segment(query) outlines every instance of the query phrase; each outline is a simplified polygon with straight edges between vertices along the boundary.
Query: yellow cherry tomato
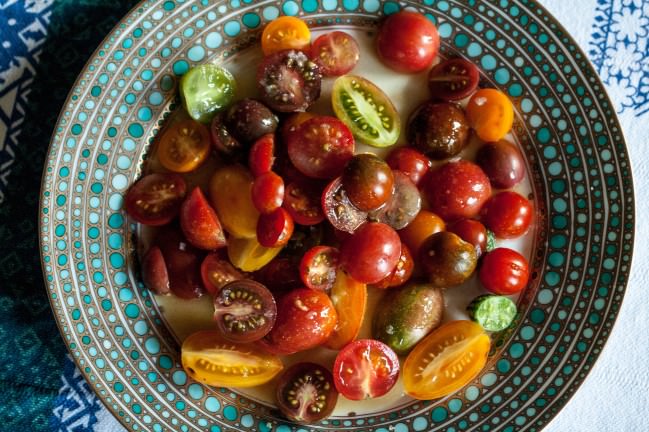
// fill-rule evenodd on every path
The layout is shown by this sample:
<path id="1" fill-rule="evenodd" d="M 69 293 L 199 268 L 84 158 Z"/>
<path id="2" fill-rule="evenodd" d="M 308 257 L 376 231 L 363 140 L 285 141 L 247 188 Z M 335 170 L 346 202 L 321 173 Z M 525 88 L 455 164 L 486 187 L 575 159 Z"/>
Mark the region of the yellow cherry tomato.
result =
<path id="1" fill-rule="evenodd" d="M 463 387 L 478 375 L 485 365 L 490 348 L 490 338 L 480 325 L 471 321 L 460 320 L 447 323 L 435 330 L 419 343 L 408 356 L 403 367 L 403 380 L 406 393 L 414 398 L 422 400 L 429 400 L 443 397 L 452 393 Z"/>
<path id="2" fill-rule="evenodd" d="M 290 49 L 304 50 L 310 46 L 310 31 L 305 22 L 297 18 L 288 16 L 282 16 L 269 23 L 264 29 L 261 39 L 262 51 L 266 56 L 279 51 Z"/>
<path id="3" fill-rule="evenodd" d="M 228 241 L 227 250 L 229 259 L 234 266 L 244 271 L 249 272 L 255 271 L 263 267 L 278 255 L 283 247 L 271 248 L 265 247 L 258 243 L 257 238 L 250 238 L 246 239 L 240 238 L 230 238 Z"/>
<path id="4" fill-rule="evenodd" d="M 360 330 L 365 315 L 367 296 L 367 290 L 366 285 L 355 280 L 341 270 L 337 270 L 335 282 L 330 295 L 333 304 L 338 316 L 338 320 L 333 333 L 325 344 L 328 348 L 339 350 L 350 342 L 356 339 Z"/>
<path id="5" fill-rule="evenodd" d="M 210 139 L 208 130 L 205 126 L 193 120 L 185 120 L 180 122 L 171 124 L 164 132 L 160 140 L 157 153 L 159 160 L 163 167 L 174 172 L 183 173 L 192 171 L 205 161 L 209 155 L 210 147 Z"/>
<path id="6" fill-rule="evenodd" d="M 253 178 L 250 172 L 241 165 L 230 165 L 218 169 L 211 178 L 209 186 L 210 198 L 212 203 L 225 230 L 234 236 L 240 238 L 255 238 L 259 214 L 252 201 L 251 193 Z"/>
<path id="7" fill-rule="evenodd" d="M 470 99 L 466 109 L 466 113 L 469 124 L 483 141 L 492 142 L 502 139 L 511 129 L 513 124 L 514 112 L 513 105 L 509 98 L 501 91 L 494 89 L 480 89 Z"/>
<path id="8" fill-rule="evenodd" d="M 193 378 L 208 385 L 220 387 L 252 387 L 266 383 L 276 376 L 283 368 L 281 360 L 276 356 L 268 353 L 253 345 L 236 343 L 225 341 L 215 329 L 207 331 L 200 331 L 191 335 L 183 342 L 181 350 L 181 360 L 183 368 Z"/>

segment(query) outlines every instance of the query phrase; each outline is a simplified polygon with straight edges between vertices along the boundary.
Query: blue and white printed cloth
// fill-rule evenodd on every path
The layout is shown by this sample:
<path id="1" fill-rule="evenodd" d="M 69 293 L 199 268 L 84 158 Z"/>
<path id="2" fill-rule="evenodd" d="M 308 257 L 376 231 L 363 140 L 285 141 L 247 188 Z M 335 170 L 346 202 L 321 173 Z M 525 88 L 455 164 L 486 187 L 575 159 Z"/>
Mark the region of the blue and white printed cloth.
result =
<path id="1" fill-rule="evenodd" d="M 616 326 L 606 347 L 587 380 L 574 397 L 546 429 L 550 432 L 649 431 L 649 316 L 644 288 L 649 286 L 649 252 L 639 244 L 649 237 L 649 200 L 643 198 L 649 186 L 649 84 L 649 0 L 540 0 L 559 19 L 588 55 L 605 84 L 619 114 L 633 163 L 638 217 L 634 263 L 626 297 Z M 49 72 L 38 68 L 45 46 L 50 42 L 45 54 L 57 57 L 57 62 L 70 73 L 67 87 L 52 90 L 58 105 L 53 107 L 52 117 L 42 120 L 50 129 L 72 79 L 100 40 L 113 24 L 136 1 L 0 0 L 0 243 L 10 243 L 14 231 L 3 227 L 3 219 L 12 214 L 11 192 L 22 187 L 27 172 L 28 145 L 39 146 L 41 167 L 50 130 L 32 132 L 40 125 L 24 124 L 27 110 L 44 103 L 49 94 L 41 88 L 38 101 L 31 92 L 33 82 Z M 39 276 L 27 280 L 36 293 L 25 294 L 21 304 L 5 289 L 23 274 L 41 273 L 37 258 L 26 264 L 7 248 L 0 251 L 0 351 L 7 353 L 17 345 L 10 345 L 13 331 L 20 332 L 27 354 L 37 356 L 51 375 L 44 377 L 39 373 L 25 375 L 24 382 L 43 390 L 36 396 L 28 395 L 4 373 L 0 373 L 0 392 L 13 399 L 7 401 L 0 397 L 0 429 L 113 432 L 124 430 L 90 390 L 59 340 L 49 312 Z M 94 16 L 92 24 L 75 22 L 76 28 L 91 28 L 100 34 L 72 34 L 82 43 L 95 42 L 82 51 L 81 58 L 75 58 L 74 44 L 65 26 L 73 19 L 82 21 Z M 21 307 L 40 308 L 38 315 L 43 324 L 19 323 L 11 318 Z M 29 233 L 30 227 L 23 223 L 15 226 Z M 52 360 L 43 359 L 42 350 L 51 354 Z M 34 346 L 38 346 L 41 354 L 29 354 Z M 37 201 L 37 189 L 27 200 Z M 34 366 L 33 360 L 25 360 L 25 367 Z"/>

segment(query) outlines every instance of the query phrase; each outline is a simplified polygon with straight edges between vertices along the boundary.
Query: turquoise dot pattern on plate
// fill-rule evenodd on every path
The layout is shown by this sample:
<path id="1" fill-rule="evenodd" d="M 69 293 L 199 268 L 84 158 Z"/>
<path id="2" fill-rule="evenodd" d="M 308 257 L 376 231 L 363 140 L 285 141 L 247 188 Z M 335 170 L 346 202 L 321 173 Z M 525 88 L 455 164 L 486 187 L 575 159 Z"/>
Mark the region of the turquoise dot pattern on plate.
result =
<path id="1" fill-rule="evenodd" d="M 592 366 L 618 312 L 629 271 L 634 221 L 632 183 L 628 156 L 615 115 L 592 68 L 556 22 L 529 2 L 520 0 L 467 1 L 423 0 L 418 4 L 373 0 L 284 0 L 277 2 L 155 0 L 143 3 L 117 26 L 90 60 L 59 119 L 43 178 L 40 230 L 44 272 L 57 319 L 72 324 L 61 329 L 71 353 L 91 382 L 102 382 L 100 397 L 128 427 L 150 430 L 246 430 L 301 431 L 309 428 L 283 423 L 262 414 L 255 402 L 239 393 L 206 387 L 193 380 L 180 366 L 176 342 L 169 337 L 152 297 L 133 271 L 136 260 L 132 252 L 138 228 L 123 210 L 124 196 L 140 171 L 144 154 L 174 101 L 178 80 L 196 63 L 236 59 L 242 42 L 256 36 L 267 22 L 283 15 L 297 16 L 320 28 L 366 26 L 374 17 L 391 14 L 413 5 L 438 25 L 445 55 L 467 57 L 478 65 L 488 86 L 499 88 L 510 96 L 518 113 L 517 138 L 536 182 L 533 199 L 545 203 L 538 210 L 549 231 L 535 233 L 537 249 L 531 253 L 535 290 L 523 299 L 519 327 L 507 334 L 493 336 L 495 358 L 491 367 L 449 398 L 424 404 L 417 402 L 406 403 L 398 414 L 389 410 L 342 420 L 332 419 L 318 426 L 325 430 L 422 431 L 439 428 L 447 431 L 541 429 L 557 411 Z"/>

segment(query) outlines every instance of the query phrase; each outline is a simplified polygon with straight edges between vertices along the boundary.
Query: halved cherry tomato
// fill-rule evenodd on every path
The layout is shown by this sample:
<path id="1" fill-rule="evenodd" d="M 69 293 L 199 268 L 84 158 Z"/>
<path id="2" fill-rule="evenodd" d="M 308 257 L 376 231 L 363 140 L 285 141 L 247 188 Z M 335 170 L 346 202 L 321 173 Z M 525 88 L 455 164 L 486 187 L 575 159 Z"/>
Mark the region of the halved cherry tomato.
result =
<path id="1" fill-rule="evenodd" d="M 331 299 L 337 313 L 338 319 L 334 332 L 324 345 L 331 349 L 339 350 L 346 345 L 351 342 L 358 336 L 365 314 L 367 299 L 367 290 L 366 285 L 355 280 L 341 270 L 337 270 L 335 282 L 331 291 Z"/>
<path id="2" fill-rule="evenodd" d="M 251 192 L 253 203 L 258 211 L 263 214 L 268 214 L 281 207 L 284 199 L 284 183 L 282 177 L 271 171 L 261 175 L 254 180 Z"/>
<path id="3" fill-rule="evenodd" d="M 437 215 L 427 210 L 421 210 L 410 224 L 406 227 L 398 231 L 401 240 L 409 249 L 413 256 L 418 256 L 420 247 L 428 237 L 435 233 L 446 230 L 446 226 L 443 220 Z"/>
<path id="4" fill-rule="evenodd" d="M 491 230 L 497 238 L 504 238 L 506 239 L 519 237 L 527 232 L 532 221 L 534 212 L 530 201 L 514 191 L 503 191 L 493 196 L 486 202 L 482 208 L 480 216 L 485 226 Z"/>
<path id="5" fill-rule="evenodd" d="M 291 215 L 296 223 L 302 225 L 315 225 L 323 221 L 325 217 L 321 207 L 319 198 L 321 194 L 320 190 L 315 183 L 306 181 L 289 183 L 286 188 L 283 206 Z"/>
<path id="6" fill-rule="evenodd" d="M 270 22 L 264 29 L 261 38 L 261 44 L 264 55 L 269 55 L 276 52 L 289 49 L 295 49 L 302 50 L 309 47 L 311 37 L 309 28 L 306 23 L 298 18 L 287 16 L 282 16 Z"/>
<path id="7" fill-rule="evenodd" d="M 301 279 L 308 288 L 324 291 L 329 291 L 333 286 L 336 279 L 336 273 L 338 266 L 339 253 L 338 249 L 328 246 L 315 246 L 305 253 L 301 260 L 299 268 Z"/>
<path id="8" fill-rule="evenodd" d="M 258 221 L 257 228 L 257 240 L 262 246 L 270 248 L 276 248 L 286 245 L 291 237 L 294 229 L 294 223 L 292 218 L 288 212 L 283 208 L 280 207 L 269 213 L 261 215 Z"/>
<path id="9" fill-rule="evenodd" d="M 324 419 L 332 413 L 337 401 L 338 393 L 335 388 L 331 372 L 322 366 L 314 363 L 301 362 L 292 366 L 280 376 L 276 392 L 277 404 L 281 411 L 289 420 L 303 424 L 312 423 Z"/>
<path id="10" fill-rule="evenodd" d="M 401 242 L 398 234 L 392 228 L 385 224 L 376 222 L 367 222 L 355 231 L 352 237 L 344 242 L 341 249 L 340 260 L 342 268 L 348 272 L 351 277 L 360 282 L 370 284 L 379 282 L 390 274 L 398 263 L 401 252 Z"/>
<path id="11" fill-rule="evenodd" d="M 166 295 L 170 293 L 170 286 L 169 277 L 165 261 L 160 248 L 156 246 L 152 246 L 143 257 L 142 264 L 142 278 L 145 285 L 148 289 L 159 295 Z"/>
<path id="12" fill-rule="evenodd" d="M 306 176 L 321 179 L 330 179 L 340 174 L 349 160 L 354 156 L 354 139 L 351 132 L 347 126 L 335 117 L 319 116 L 307 120 L 300 124 L 294 132 L 290 134 L 286 143 L 289 157 L 294 166 Z"/>
<path id="13" fill-rule="evenodd" d="M 476 132 L 479 137 L 484 141 L 491 142 L 501 140 L 512 129 L 514 114 L 513 105 L 509 98 L 501 91 L 494 89 L 480 89 L 471 98 L 466 108 L 466 115 L 470 125 Z"/>
<path id="14" fill-rule="evenodd" d="M 243 145 L 238 140 L 233 137 L 227 129 L 224 123 L 224 115 L 221 113 L 215 115 L 210 124 L 210 133 L 211 143 L 213 147 L 218 153 L 228 157 L 233 157 L 243 150 Z"/>
<path id="15" fill-rule="evenodd" d="M 413 350 L 408 356 L 403 367 L 403 380 L 406 393 L 415 399 L 426 400 L 441 398 L 458 390 L 475 378 L 485 365 L 490 348 L 490 339 L 480 325 L 471 321 L 460 320 L 447 323 L 435 330 L 415 346 Z"/>
<path id="16" fill-rule="evenodd" d="M 248 343 L 262 338 L 269 332 L 275 322 L 277 310 L 274 298 L 265 286 L 255 281 L 248 279 L 241 279 L 227 284 L 214 295 L 214 318 L 217 328 L 225 339 L 235 342 Z"/>
<path id="17" fill-rule="evenodd" d="M 529 278 L 529 265 L 527 260 L 519 253 L 511 249 L 501 247 L 492 250 L 483 257 L 478 274 L 480 281 L 487 291 L 495 294 L 504 295 L 510 295 L 518 293 L 527 285 Z"/>
<path id="18" fill-rule="evenodd" d="M 457 101 L 469 95 L 477 88 L 479 80 L 479 72 L 477 67 L 472 63 L 464 59 L 458 58 L 443 61 L 432 68 L 428 75 L 428 84 L 432 97 L 446 101 Z"/>
<path id="19" fill-rule="evenodd" d="M 223 339 L 217 331 L 200 331 L 191 335 L 183 342 L 181 350 L 181 360 L 183 367 L 190 377 L 207 385 L 219 387 L 251 387 L 263 384 L 271 380 L 284 368 L 280 359 L 252 345 L 234 343 Z"/>
<path id="20" fill-rule="evenodd" d="M 283 143 L 287 143 L 290 135 L 296 131 L 299 125 L 308 120 L 312 118 L 316 117 L 316 115 L 310 112 L 296 112 L 298 113 L 291 114 L 283 123 L 280 130 L 281 138 Z"/>
<path id="21" fill-rule="evenodd" d="M 327 218 L 335 229 L 349 233 L 354 233 L 357 228 L 367 221 L 368 213 L 361 211 L 352 204 L 342 186 L 342 178 L 338 177 L 331 182 L 325 189 L 322 194 L 322 209 Z"/>
<path id="22" fill-rule="evenodd" d="M 389 392 L 395 384 L 399 375 L 399 360 L 394 351 L 385 344 L 377 340 L 361 339 L 348 344 L 339 352 L 335 360 L 333 368 L 334 383 L 338 391 L 347 398 L 353 400 L 360 400 L 379 397 Z"/>
<path id="23" fill-rule="evenodd" d="M 228 241 L 228 245 L 227 250 L 230 261 L 233 265 L 241 270 L 248 272 L 255 271 L 263 267 L 279 254 L 281 247 L 273 248 L 268 248 L 261 245 L 256 238 L 252 238 L 244 239 L 231 237 Z"/>
<path id="24" fill-rule="evenodd" d="M 167 269 L 169 280 L 169 287 L 172 293 L 181 298 L 190 299 L 202 296 L 206 292 L 201 280 L 200 267 L 204 254 L 204 252 L 196 248 L 187 242 L 179 227 L 174 224 L 165 226 L 158 232 L 154 241 L 154 245 L 159 247 L 163 257 Z"/>
<path id="25" fill-rule="evenodd" d="M 131 186 L 126 195 L 125 200 L 125 208 L 128 214 L 139 223 L 156 226 L 165 225 L 175 218 L 185 197 L 186 191 L 186 184 L 183 178 L 176 174 L 165 174 L 155 173 L 144 176 Z"/>
<path id="26" fill-rule="evenodd" d="M 373 288 L 383 289 L 395 287 L 402 285 L 410 279 L 414 270 L 414 260 L 408 248 L 405 244 L 401 244 L 401 254 L 396 266 L 390 274 L 380 281 L 372 285 Z"/>
<path id="27" fill-rule="evenodd" d="M 399 147 L 391 152 L 387 157 L 386 161 L 393 170 L 398 170 L 406 174 L 417 187 L 430 168 L 431 166 L 431 160 L 420 152 L 410 147 Z"/>
<path id="28" fill-rule="evenodd" d="M 271 171 L 275 160 L 274 150 L 275 144 L 275 138 L 274 134 L 266 134 L 257 140 L 253 145 L 250 150 L 248 161 L 248 165 L 253 176 L 258 177 Z"/>
<path id="29" fill-rule="evenodd" d="M 319 36 L 315 41 L 311 48 L 311 57 L 315 63 L 319 65 L 324 76 L 339 76 L 347 74 L 355 67 L 359 60 L 360 56 L 360 51 L 357 41 L 350 35 L 341 31 L 336 31 Z"/>
<path id="30" fill-rule="evenodd" d="M 224 228 L 235 237 L 244 238 L 254 238 L 256 234 L 257 221 L 259 217 L 259 213 L 255 207 L 252 200 L 251 191 L 253 180 L 252 176 L 246 168 L 238 164 L 223 167 L 217 170 L 212 177 L 209 185 L 210 199 Z"/>
<path id="31" fill-rule="evenodd" d="M 210 137 L 208 129 L 204 125 L 193 120 L 187 120 L 171 124 L 163 133 L 158 146 L 157 155 L 162 166 L 171 171 L 182 173 L 192 171 L 205 161 L 209 155 L 210 147 Z"/>
<path id="32" fill-rule="evenodd" d="M 211 295 L 216 295 L 221 288 L 232 281 L 239 280 L 246 278 L 244 274 L 232 266 L 232 265 L 227 259 L 223 259 L 219 253 L 211 253 L 206 256 L 201 265 L 201 276 L 205 288 Z"/>
<path id="33" fill-rule="evenodd" d="M 226 246 L 226 241 L 225 236 L 216 212 L 210 206 L 200 188 L 201 187 L 195 187 L 182 204 L 180 214 L 180 220 L 181 228 L 187 239 L 191 244 L 200 249 L 213 250 Z"/>

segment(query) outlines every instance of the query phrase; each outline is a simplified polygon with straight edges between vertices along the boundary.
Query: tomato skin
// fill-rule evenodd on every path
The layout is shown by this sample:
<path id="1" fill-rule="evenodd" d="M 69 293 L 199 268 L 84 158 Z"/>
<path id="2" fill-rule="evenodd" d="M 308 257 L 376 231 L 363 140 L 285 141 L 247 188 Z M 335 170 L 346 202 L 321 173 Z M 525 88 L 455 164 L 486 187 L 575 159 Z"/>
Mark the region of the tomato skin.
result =
<path id="1" fill-rule="evenodd" d="M 319 198 L 321 193 L 319 187 L 314 183 L 307 181 L 289 183 L 285 191 L 285 196 L 283 206 L 291 215 L 297 224 L 310 226 L 315 225 L 323 221 L 325 217 L 323 213 Z"/>
<path id="2" fill-rule="evenodd" d="M 328 246 L 315 246 L 305 253 L 300 262 L 299 270 L 301 279 L 305 285 L 309 288 L 328 292 L 333 286 L 336 279 L 336 273 L 338 268 L 339 254 L 338 249 Z"/>
<path id="3" fill-rule="evenodd" d="M 422 71 L 431 65 L 438 52 L 440 44 L 439 35 L 436 26 L 422 14 L 406 11 L 402 11 L 389 16 L 381 26 L 377 38 L 377 49 L 379 57 L 384 64 L 399 72 L 412 73 Z"/>
<path id="4" fill-rule="evenodd" d="M 349 73 L 356 65 L 360 57 L 360 49 L 355 39 L 350 35 L 345 32 L 337 31 L 320 35 L 313 43 L 311 49 L 311 57 L 315 63 L 319 65 L 324 76 L 340 76 Z"/>
<path id="5" fill-rule="evenodd" d="M 220 253 L 211 253 L 206 256 L 201 265 L 201 275 L 204 287 L 210 295 L 214 295 L 227 284 L 233 281 L 247 278 L 244 274 L 238 270 L 227 260 L 222 258 Z"/>
<path id="6" fill-rule="evenodd" d="M 472 63 L 464 59 L 458 58 L 443 61 L 433 67 L 428 74 L 428 84 L 431 95 L 434 98 L 446 101 L 458 101 L 471 94 L 477 88 L 479 81 L 479 72 L 477 67 Z"/>
<path id="7" fill-rule="evenodd" d="M 465 160 L 449 162 L 430 173 L 425 186 L 425 190 L 431 210 L 447 221 L 451 221 L 461 218 L 472 218 L 477 216 L 482 206 L 491 195 L 491 186 L 489 180 L 480 167 L 473 163 Z"/>
<path id="8" fill-rule="evenodd" d="M 258 221 L 257 228 L 257 239 L 262 246 L 269 248 L 276 248 L 286 245 L 291 237 L 294 230 L 294 223 L 292 218 L 288 212 L 280 207 L 269 213 L 261 215 Z"/>
<path id="9" fill-rule="evenodd" d="M 418 186 L 430 168 L 432 164 L 430 159 L 415 149 L 408 147 L 399 147 L 391 152 L 387 157 L 386 161 L 391 168 L 402 172 L 407 175 L 414 184 Z"/>
<path id="10" fill-rule="evenodd" d="M 263 214 L 267 214 L 271 213 L 282 206 L 285 191 L 283 179 L 278 175 L 271 171 L 261 175 L 254 180 L 251 192 L 253 203 L 258 211 Z"/>
<path id="11" fill-rule="evenodd" d="M 322 194 L 321 203 L 321 207 L 327 219 L 336 230 L 351 234 L 367 220 L 368 214 L 360 210 L 353 205 L 347 195 L 342 185 L 342 177 L 338 177 L 330 182 L 324 190 Z"/>
<path id="12" fill-rule="evenodd" d="M 314 363 L 301 362 L 294 365 L 285 371 L 279 379 L 279 383 L 276 390 L 276 398 L 279 409 L 289 420 L 300 423 L 307 424 L 321 420 L 329 416 L 334 410 L 338 397 L 338 393 L 335 388 L 331 372 L 322 366 Z"/>
<path id="13" fill-rule="evenodd" d="M 253 204 L 251 191 L 253 182 L 252 175 L 244 166 L 237 164 L 223 167 L 218 169 L 211 178 L 209 186 L 210 200 L 216 211 L 225 230 L 234 236 L 240 238 L 255 238 L 259 213 Z"/>
<path id="14" fill-rule="evenodd" d="M 483 256 L 479 270 L 478 276 L 480 281 L 486 290 L 493 294 L 506 295 L 510 295 L 518 293 L 527 285 L 529 278 L 529 265 L 526 259 L 520 253 L 508 248 L 497 248 Z"/>
<path id="15" fill-rule="evenodd" d="M 487 251 L 487 231 L 484 225 L 480 221 L 465 218 L 456 221 L 448 226 L 448 231 L 456 234 L 465 241 L 472 244 L 475 248 L 476 254 L 478 258 Z"/>
<path id="16" fill-rule="evenodd" d="M 301 287 L 302 283 L 298 270 L 298 266 L 293 259 L 284 257 L 276 257 L 254 274 L 254 279 L 265 285 L 272 293 L 279 293 L 296 288 Z"/>
<path id="17" fill-rule="evenodd" d="M 329 297 L 324 292 L 305 288 L 299 288 L 289 292 L 278 301 L 277 308 L 277 317 L 275 325 L 267 337 L 267 343 L 279 351 L 288 354 L 313 348 L 325 342 L 331 335 L 335 328 L 337 320 L 336 311 Z"/>
<path id="18" fill-rule="evenodd" d="M 399 375 L 399 359 L 392 349 L 380 341 L 369 339 L 361 339 L 348 344 L 339 352 L 335 360 L 333 368 L 334 383 L 338 391 L 350 400 L 361 400 L 383 396 L 390 391 L 395 384 Z"/>
<path id="19" fill-rule="evenodd" d="M 169 277 L 165 261 L 160 248 L 156 246 L 152 246 L 144 256 L 141 264 L 142 270 L 142 278 L 146 287 L 159 295 L 166 295 L 170 293 L 170 286 Z"/>
<path id="20" fill-rule="evenodd" d="M 339 350 L 346 345 L 354 340 L 358 335 L 365 316 L 367 299 L 367 286 L 355 280 L 341 270 L 337 270 L 335 282 L 330 295 L 333 304 L 336 310 L 338 318 L 334 332 L 326 342 L 325 346 L 330 349 Z"/>
<path id="21" fill-rule="evenodd" d="M 186 184 L 184 180 L 180 175 L 174 174 L 167 174 L 153 173 L 145 176 L 141 178 L 129 188 L 125 198 L 125 208 L 127 213 L 138 222 L 145 225 L 158 226 L 165 225 L 175 218 L 186 195 Z"/>
<path id="22" fill-rule="evenodd" d="M 406 227 L 398 231 L 401 241 L 406 245 L 413 256 L 417 257 L 421 246 L 429 236 L 446 229 L 446 226 L 443 220 L 436 214 L 426 210 L 421 210 L 412 222 Z"/>
<path id="23" fill-rule="evenodd" d="M 263 31 L 261 38 L 261 44 L 264 55 L 269 55 L 279 51 L 290 49 L 296 49 L 300 50 L 308 48 L 310 44 L 310 31 L 306 23 L 298 18 L 287 16 L 281 16 L 267 24 Z"/>
<path id="24" fill-rule="evenodd" d="M 478 150 L 476 157 L 476 163 L 480 166 L 490 179 L 493 187 L 503 189 L 507 189 L 512 187 L 519 183 L 524 178 L 525 172 L 525 167 L 522 155 L 516 146 L 508 141 L 504 140 L 496 142 L 487 143 Z"/>
<path id="25" fill-rule="evenodd" d="M 476 132 L 480 139 L 487 142 L 500 141 L 511 129 L 513 124 L 514 114 L 513 104 L 503 92 L 495 89 L 480 89 L 470 99 L 466 108 L 466 113 L 469 124 Z"/>
<path id="26" fill-rule="evenodd" d="M 493 196 L 486 202 L 481 211 L 481 219 L 486 226 L 499 238 L 515 238 L 520 236 L 527 232 L 532 221 L 534 212 L 530 201 L 514 191 L 503 191 Z"/>
<path id="27" fill-rule="evenodd" d="M 199 187 L 195 187 L 182 204 L 180 214 L 180 220 L 181 228 L 187 239 L 191 244 L 200 249 L 213 250 L 223 247 L 227 244 L 224 233 L 217 215 L 208 203 L 207 200 Z"/>
<path id="28" fill-rule="evenodd" d="M 343 188 L 352 204 L 361 211 L 368 211 L 377 209 L 388 201 L 393 194 L 394 178 L 392 171 L 386 162 L 377 156 L 371 153 L 362 153 L 353 156 L 348 162 L 344 169 L 342 177 Z"/>
<path id="29" fill-rule="evenodd" d="M 181 173 L 192 171 L 205 161 L 209 155 L 211 143 L 210 134 L 206 126 L 193 120 L 185 120 L 171 125 L 165 130 L 159 142 L 157 152 L 158 158 L 162 166 L 171 171 Z"/>
<path id="30" fill-rule="evenodd" d="M 401 242 L 397 233 L 386 224 L 374 222 L 367 222 L 356 230 L 353 236 L 343 243 L 340 256 L 342 268 L 346 270 L 352 278 L 362 283 L 371 284 L 379 282 L 390 274 L 398 263 L 401 252 Z"/>
<path id="31" fill-rule="evenodd" d="M 411 277 L 414 270 L 414 260 L 408 247 L 402 243 L 401 248 L 401 254 L 395 267 L 390 274 L 380 281 L 371 286 L 378 289 L 386 289 L 400 286 L 407 282 Z"/>
<path id="32" fill-rule="evenodd" d="M 253 176 L 258 177 L 271 171 L 275 160 L 274 152 L 275 142 L 275 134 L 266 134 L 257 140 L 250 149 L 248 161 L 248 165 Z"/>

